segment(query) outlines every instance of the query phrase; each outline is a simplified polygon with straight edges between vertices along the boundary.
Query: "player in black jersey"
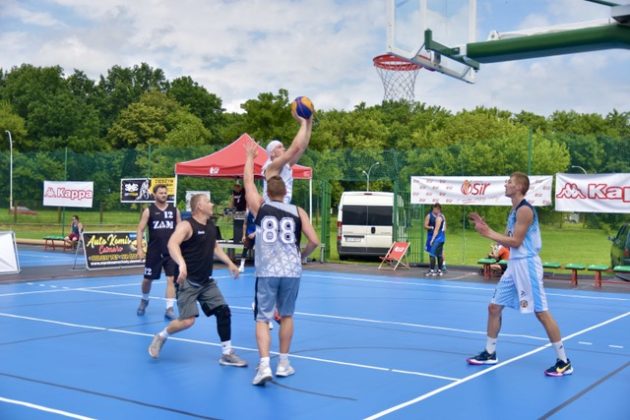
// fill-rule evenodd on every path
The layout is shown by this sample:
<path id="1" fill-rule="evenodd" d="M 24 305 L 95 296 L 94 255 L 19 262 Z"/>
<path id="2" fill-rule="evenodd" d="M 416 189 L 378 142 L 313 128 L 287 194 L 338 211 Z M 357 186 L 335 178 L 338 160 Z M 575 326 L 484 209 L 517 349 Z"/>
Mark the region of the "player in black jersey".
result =
<path id="1" fill-rule="evenodd" d="M 231 316 L 230 309 L 212 276 L 214 256 L 226 264 L 235 279 L 239 274 L 238 268 L 230 259 L 216 242 L 216 227 L 211 219 L 213 212 L 213 205 L 205 194 L 196 194 L 191 199 L 192 218 L 179 224 L 168 243 L 168 250 L 178 267 L 177 283 L 178 283 L 177 299 L 179 318 L 170 322 L 168 326 L 155 336 L 148 350 L 151 357 L 158 358 L 163 344 L 170 335 L 191 327 L 199 315 L 198 302 L 206 316 L 216 315 L 217 328 L 222 346 L 222 356 L 218 362 L 223 365 L 241 367 L 247 366 L 247 362 L 234 353 L 231 343 Z"/>
<path id="2" fill-rule="evenodd" d="M 145 264 L 144 275 L 141 288 L 142 296 L 137 312 L 137 316 L 143 316 L 149 303 L 149 296 L 153 279 L 160 279 L 162 268 L 166 276 L 166 305 L 165 318 L 171 320 L 176 318 L 174 310 L 175 296 L 174 277 L 176 266 L 169 254 L 167 247 L 168 241 L 175 230 L 176 225 L 181 222 L 180 212 L 172 204 L 167 202 L 168 194 L 167 185 L 159 184 L 153 188 L 155 202 L 143 211 L 137 230 L 137 254 L 140 259 L 145 258 L 145 252 L 142 244 L 145 228 L 148 228 L 148 243 Z"/>

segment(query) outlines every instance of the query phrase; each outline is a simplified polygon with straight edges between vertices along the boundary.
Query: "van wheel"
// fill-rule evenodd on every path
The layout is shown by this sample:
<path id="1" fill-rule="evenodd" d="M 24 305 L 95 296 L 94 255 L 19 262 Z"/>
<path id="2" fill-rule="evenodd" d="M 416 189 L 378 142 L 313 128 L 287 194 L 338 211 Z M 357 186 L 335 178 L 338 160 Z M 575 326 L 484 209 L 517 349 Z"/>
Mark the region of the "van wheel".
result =
<path id="1" fill-rule="evenodd" d="M 345 255 L 341 255 L 340 253 L 339 258 L 341 260 L 347 260 L 347 256 Z"/>

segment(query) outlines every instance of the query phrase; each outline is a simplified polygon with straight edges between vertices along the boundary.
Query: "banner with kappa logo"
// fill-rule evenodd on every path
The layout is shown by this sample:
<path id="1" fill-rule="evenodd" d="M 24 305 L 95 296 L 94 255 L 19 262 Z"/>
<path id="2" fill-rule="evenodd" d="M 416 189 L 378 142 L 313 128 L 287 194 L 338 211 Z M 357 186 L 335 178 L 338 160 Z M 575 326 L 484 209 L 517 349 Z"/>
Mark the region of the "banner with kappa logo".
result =
<path id="1" fill-rule="evenodd" d="M 465 177 L 411 176 L 411 204 L 432 204 L 438 202 L 444 205 L 473 205 L 496 206 L 512 206 L 511 200 L 505 196 L 505 183 L 509 176 L 475 176 Z M 530 182 L 530 189 L 525 197 L 533 206 L 544 206 L 551 205 L 552 176 L 529 176 Z"/>
<path id="2" fill-rule="evenodd" d="M 630 213 L 630 174 L 571 174 L 562 173 L 556 174 L 555 197 L 555 210 L 569 212 L 608 213 Z"/>
<path id="3" fill-rule="evenodd" d="M 71 207 L 86 208 L 92 208 L 93 200 L 94 183 L 91 181 L 86 182 L 72 181 L 50 181 L 44 180 L 43 189 L 43 206 Z"/>

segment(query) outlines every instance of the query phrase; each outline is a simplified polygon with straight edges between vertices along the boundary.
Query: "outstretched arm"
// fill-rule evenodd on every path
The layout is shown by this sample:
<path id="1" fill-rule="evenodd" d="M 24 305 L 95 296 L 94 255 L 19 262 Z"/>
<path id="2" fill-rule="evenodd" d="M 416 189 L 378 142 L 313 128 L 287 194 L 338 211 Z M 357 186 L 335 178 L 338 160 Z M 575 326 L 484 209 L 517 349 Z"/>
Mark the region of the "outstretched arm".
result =
<path id="1" fill-rule="evenodd" d="M 267 168 L 265 172 L 265 177 L 268 179 L 273 176 L 278 175 L 285 164 L 289 164 L 291 166 L 297 163 L 308 147 L 310 141 L 312 130 L 312 116 L 307 119 L 298 116 L 293 110 L 292 114 L 294 118 L 301 125 L 289 148 L 280 156 L 276 157 Z"/>
<path id="2" fill-rule="evenodd" d="M 257 143 L 253 141 L 249 141 L 245 146 L 246 156 L 246 160 L 244 170 L 244 185 L 247 205 L 254 216 L 256 216 L 262 202 L 262 198 L 259 193 L 254 182 L 254 161 L 258 151 L 258 147 Z"/>
<path id="3" fill-rule="evenodd" d="M 526 234 L 529 227 L 533 221 L 533 213 L 531 209 L 525 206 L 519 208 L 516 214 L 516 222 L 512 236 L 501 234 L 491 229 L 479 214 L 473 212 L 469 216 L 470 221 L 475 224 L 475 228 L 481 235 L 497 242 L 507 247 L 516 248 L 520 246 L 524 240 Z"/>

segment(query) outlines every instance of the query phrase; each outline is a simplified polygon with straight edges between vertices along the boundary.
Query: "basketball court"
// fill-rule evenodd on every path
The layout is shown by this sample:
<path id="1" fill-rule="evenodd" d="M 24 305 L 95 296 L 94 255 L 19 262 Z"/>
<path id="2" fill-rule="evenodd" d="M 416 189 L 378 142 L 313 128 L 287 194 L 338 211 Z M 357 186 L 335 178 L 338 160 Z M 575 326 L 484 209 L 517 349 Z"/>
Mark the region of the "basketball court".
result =
<path id="1" fill-rule="evenodd" d="M 90 272 L 71 270 L 73 256 L 57 252 L 56 257 L 68 259 L 65 265 L 48 265 L 50 276 L 68 274 L 67 278 L 18 282 L 0 285 L 0 324 L 4 335 L 0 347 L 0 418 L 23 419 L 46 418 L 272 418 L 276 419 L 343 418 L 485 418 L 507 412 L 511 418 L 626 418 L 630 405 L 627 397 L 630 381 L 630 297 L 629 293 L 548 288 L 550 306 L 559 324 L 576 373 L 569 377 L 549 378 L 542 371 L 553 364 L 555 355 L 534 315 L 522 316 L 509 309 L 504 312 L 504 326 L 498 345 L 499 364 L 492 367 L 472 367 L 464 359 L 480 351 L 485 342 L 486 306 L 494 286 L 477 275 L 453 270 L 442 280 L 424 279 L 419 269 L 391 271 L 365 269 L 360 273 L 319 264 L 306 265 L 297 306 L 296 327 L 291 359 L 297 374 L 287 378 L 276 378 L 264 388 L 250 385 L 258 358 L 251 307 L 254 287 L 253 268 L 234 281 L 220 264 L 214 274 L 232 310 L 232 341 L 239 355 L 249 362 L 247 369 L 219 366 L 220 348 L 214 319 L 200 318 L 195 326 L 168 339 L 158 360 L 153 360 L 146 351 L 153 335 L 166 325 L 163 315 L 164 280 L 155 282 L 146 317 L 135 316 L 139 295 L 140 274 L 122 274 L 114 270 Z M 20 249 L 20 259 L 25 271 L 49 252 Z M 277 350 L 278 327 L 274 328 L 272 350 Z"/>

